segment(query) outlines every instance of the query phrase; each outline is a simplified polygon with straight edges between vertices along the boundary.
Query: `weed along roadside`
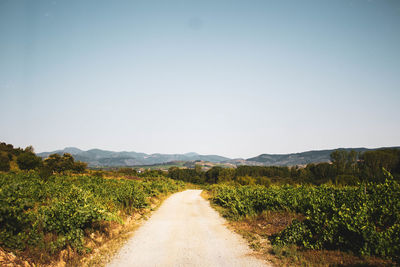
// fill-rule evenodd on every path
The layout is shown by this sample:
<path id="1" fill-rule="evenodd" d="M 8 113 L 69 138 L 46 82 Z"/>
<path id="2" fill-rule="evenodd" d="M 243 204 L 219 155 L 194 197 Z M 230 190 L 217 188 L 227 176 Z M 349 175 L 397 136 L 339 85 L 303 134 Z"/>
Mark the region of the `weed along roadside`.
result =
<path id="1" fill-rule="evenodd" d="M 51 176 L 45 181 L 35 172 L 29 173 L 0 173 L 0 184 L 1 216 L 2 220 L 0 236 L 1 243 L 0 262 L 2 266 L 100 266 L 105 264 L 112 253 L 116 251 L 140 224 L 141 220 L 160 204 L 162 200 L 172 193 L 177 192 L 185 188 L 185 183 L 164 177 L 144 178 L 139 180 L 115 179 L 109 179 L 95 176 L 79 175 L 70 176 L 58 175 Z"/>

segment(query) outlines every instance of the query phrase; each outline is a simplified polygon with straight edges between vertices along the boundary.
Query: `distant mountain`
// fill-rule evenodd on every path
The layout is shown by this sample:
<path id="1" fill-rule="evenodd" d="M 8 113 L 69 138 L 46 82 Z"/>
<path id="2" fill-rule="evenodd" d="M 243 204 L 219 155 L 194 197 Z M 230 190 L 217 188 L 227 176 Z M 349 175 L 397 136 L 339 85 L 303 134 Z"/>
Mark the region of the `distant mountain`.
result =
<path id="1" fill-rule="evenodd" d="M 251 165 L 277 166 L 287 166 L 304 165 L 312 163 L 330 162 L 330 154 L 337 149 L 332 149 L 330 150 L 324 150 L 310 151 L 298 153 L 286 154 L 262 154 L 256 157 L 250 158 L 246 160 L 246 163 L 251 162 Z M 371 149 L 365 148 L 340 148 L 338 149 L 349 151 L 354 150 L 357 152 L 363 152 L 369 150 L 375 150 L 380 148 Z M 400 148 L 400 147 L 389 147 L 392 148 Z"/>
<path id="2" fill-rule="evenodd" d="M 66 148 L 65 147 L 63 151 L 64 153 L 77 154 L 83 152 L 83 151 L 78 148 L 72 147 L 67 147 Z"/>
<path id="3" fill-rule="evenodd" d="M 93 149 L 85 151 L 72 147 L 67 147 L 62 150 L 58 150 L 50 152 L 37 153 L 39 157 L 46 158 L 51 154 L 57 153 L 61 155 L 65 153 L 69 153 L 73 155 L 76 160 L 87 162 L 90 167 L 106 167 L 129 166 L 146 165 L 161 164 L 176 161 L 196 161 L 198 160 L 219 163 L 230 159 L 228 158 L 216 155 L 201 155 L 194 152 L 183 154 L 162 154 L 158 153 L 154 154 L 150 154 L 134 152 L 126 152 L 128 151 L 117 152 L 97 149 Z"/>
<path id="4" fill-rule="evenodd" d="M 145 165 L 153 165 L 173 162 L 200 161 L 215 163 L 224 163 L 239 166 L 239 165 L 270 166 L 286 166 L 305 165 L 311 163 L 329 162 L 331 153 L 337 149 L 310 151 L 298 153 L 284 154 L 262 154 L 256 157 L 245 159 L 231 159 L 216 155 L 203 155 L 193 152 L 182 154 L 159 154 L 161 153 L 150 154 L 135 152 L 130 152 L 126 151 L 118 152 L 96 149 L 84 151 L 74 147 L 68 147 L 58 151 L 38 153 L 39 157 L 46 158 L 51 154 L 55 153 L 59 154 L 68 153 L 72 154 L 76 160 L 87 162 L 90 167 L 121 167 Z M 369 150 L 374 150 L 379 149 L 355 148 L 339 148 L 347 151 L 354 150 L 358 152 L 363 152 Z M 400 147 L 390 147 L 393 148 L 400 148 Z"/>

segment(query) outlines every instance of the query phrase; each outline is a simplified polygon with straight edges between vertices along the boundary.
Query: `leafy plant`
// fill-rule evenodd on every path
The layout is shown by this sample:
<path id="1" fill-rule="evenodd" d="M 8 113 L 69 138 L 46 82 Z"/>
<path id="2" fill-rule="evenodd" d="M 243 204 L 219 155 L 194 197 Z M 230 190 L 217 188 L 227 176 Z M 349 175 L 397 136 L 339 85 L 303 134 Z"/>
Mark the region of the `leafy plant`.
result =
<path id="1" fill-rule="evenodd" d="M 165 178 L 153 178 L 140 181 L 109 179 L 93 176 L 69 176 L 51 175 L 45 180 L 39 175 L 34 172 L 17 174 L 13 173 L 0 174 L 0 245 L 8 248 L 15 249 L 37 248 L 55 253 L 69 245 L 79 251 L 84 249 L 83 245 L 84 235 L 100 221 L 116 221 L 122 223 L 121 215 L 131 213 L 149 206 L 148 198 L 165 193 L 174 192 L 183 187 L 183 182 Z"/>
<path id="2" fill-rule="evenodd" d="M 400 184 L 386 171 L 386 181 L 380 184 L 372 183 L 362 183 L 355 186 L 337 187 L 325 185 L 319 186 L 273 186 L 269 187 L 257 186 L 240 186 L 214 185 L 209 188 L 213 194 L 213 202 L 224 207 L 229 211 L 230 216 L 237 219 L 245 216 L 258 214 L 266 210 L 286 210 L 303 214 L 305 219 L 301 221 L 294 220 L 286 229 L 270 238 L 272 243 L 279 246 L 293 244 L 311 249 L 338 249 L 351 251 L 360 255 L 375 255 L 399 261 L 400 249 Z"/>

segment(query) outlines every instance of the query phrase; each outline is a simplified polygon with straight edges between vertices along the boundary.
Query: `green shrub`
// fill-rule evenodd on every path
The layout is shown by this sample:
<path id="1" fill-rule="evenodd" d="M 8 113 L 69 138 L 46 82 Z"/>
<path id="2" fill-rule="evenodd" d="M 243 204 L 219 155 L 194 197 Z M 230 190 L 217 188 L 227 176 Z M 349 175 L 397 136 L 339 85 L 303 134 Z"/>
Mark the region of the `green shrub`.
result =
<path id="1" fill-rule="evenodd" d="M 23 152 L 17 157 L 17 161 L 18 167 L 22 170 L 31 170 L 36 168 L 40 166 L 42 161 L 40 157 L 36 156 L 34 153 L 30 152 Z"/>
<path id="2" fill-rule="evenodd" d="M 256 179 L 252 177 L 245 175 L 247 176 L 240 176 L 236 178 L 236 182 L 242 185 L 255 185 L 256 183 Z"/>
<path id="3" fill-rule="evenodd" d="M 4 155 L 1 152 L 0 155 L 0 171 L 4 171 L 6 172 L 10 170 L 10 161 L 9 157 Z"/>
<path id="4" fill-rule="evenodd" d="M 338 249 L 352 251 L 359 255 L 375 255 L 399 261 L 400 249 L 400 184 L 389 175 L 384 183 L 380 184 L 370 183 L 353 186 L 336 187 L 324 185 L 320 186 L 273 186 L 269 187 L 257 186 L 241 186 L 237 187 L 224 185 L 215 185 L 211 187 L 214 203 L 226 208 L 232 218 L 238 218 L 249 215 L 255 215 L 267 210 L 286 210 L 303 214 L 305 218 L 303 221 L 295 221 L 281 232 L 271 237 L 272 244 L 279 246 L 293 244 L 312 249 Z"/>
<path id="5" fill-rule="evenodd" d="M 83 241 L 85 234 L 85 230 L 91 229 L 101 221 L 113 221 L 122 222 L 120 215 L 132 213 L 149 205 L 148 198 L 164 193 L 173 192 L 183 188 L 183 182 L 165 178 L 154 178 L 141 181 L 106 179 L 94 176 L 67 176 L 53 175 L 45 178 L 33 172 L 16 174 L 14 173 L 0 174 L 0 245 L 7 248 L 24 250 L 29 247 L 39 248 L 55 253 L 68 245 L 80 251 L 84 248 Z M 53 235 L 51 242 L 45 242 L 45 236 Z"/>

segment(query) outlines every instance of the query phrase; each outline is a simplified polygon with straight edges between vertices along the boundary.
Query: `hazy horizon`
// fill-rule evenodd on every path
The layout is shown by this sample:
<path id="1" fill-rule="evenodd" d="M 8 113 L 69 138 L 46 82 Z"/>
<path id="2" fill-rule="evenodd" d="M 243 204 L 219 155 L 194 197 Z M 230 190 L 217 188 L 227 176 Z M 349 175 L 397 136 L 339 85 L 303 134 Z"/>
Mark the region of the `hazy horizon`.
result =
<path id="1" fill-rule="evenodd" d="M 36 151 L 35 149 L 35 153 L 52 152 L 59 150 L 63 150 L 69 148 L 77 148 L 83 151 L 89 151 L 87 150 L 97 149 L 115 152 L 129 152 L 144 153 L 149 155 L 154 154 L 184 154 L 195 153 L 201 155 L 216 155 L 221 156 L 232 159 L 239 159 L 241 158 L 246 159 L 259 156 L 259 155 L 263 154 L 278 155 L 293 154 L 312 151 L 320 151 L 327 150 L 340 149 L 344 149 L 355 148 L 353 149 L 362 148 L 370 149 L 385 148 L 390 148 L 388 147 L 339 147 L 322 149 L 308 150 L 304 151 L 300 151 L 285 153 L 262 153 L 248 157 L 236 157 L 234 158 L 219 154 L 214 154 L 206 153 L 204 154 L 193 151 L 178 153 L 158 153 L 160 152 L 147 153 L 143 151 L 127 150 L 123 150 L 119 151 L 97 148 L 82 149 L 78 147 L 63 147 L 65 148 L 61 148 L 49 151 Z M 393 146 L 389 146 L 392 147 L 400 147 L 400 145 L 395 145 Z"/>
<path id="2" fill-rule="evenodd" d="M 365 147 L 370 148 L 398 146 L 400 138 L 400 87 L 400 1 L 391 0 L 329 1 L 161 1 L 19 1 L 0 0 L 0 140 L 21 147 L 32 145 L 37 152 L 52 151 L 66 147 L 77 147 L 83 150 L 97 148 L 106 150 L 169 154 L 195 152 L 201 154 L 213 154 L 234 158 L 248 158 L 263 154 L 281 154 L 346 147 Z"/>

